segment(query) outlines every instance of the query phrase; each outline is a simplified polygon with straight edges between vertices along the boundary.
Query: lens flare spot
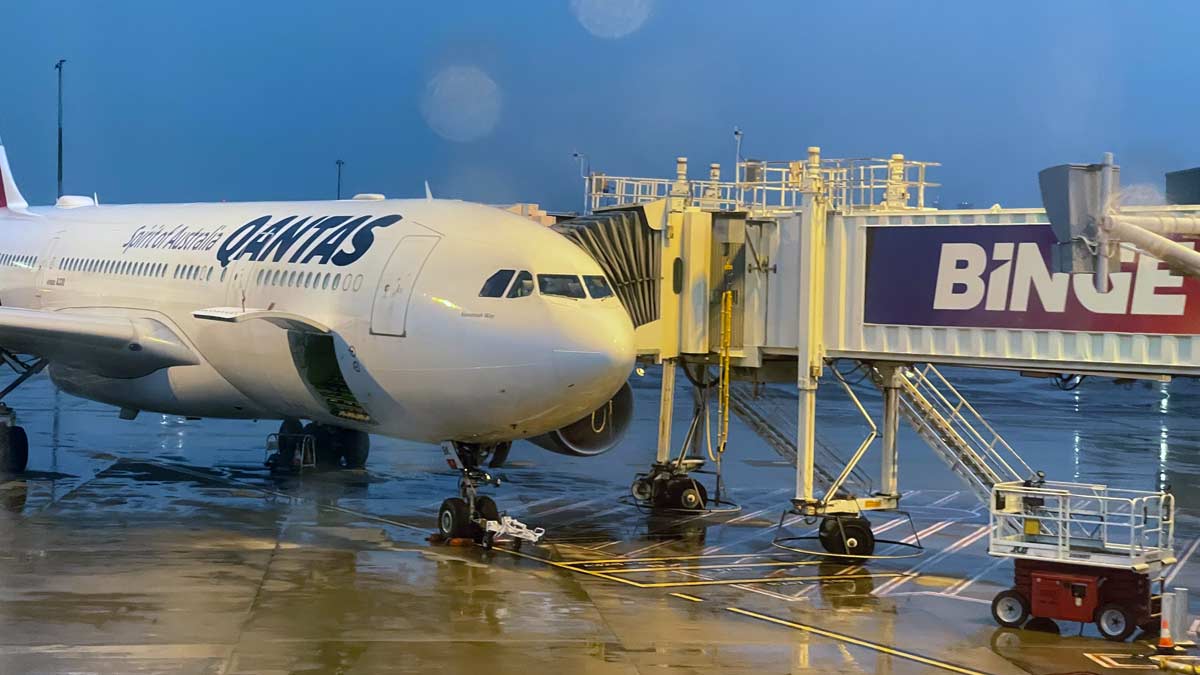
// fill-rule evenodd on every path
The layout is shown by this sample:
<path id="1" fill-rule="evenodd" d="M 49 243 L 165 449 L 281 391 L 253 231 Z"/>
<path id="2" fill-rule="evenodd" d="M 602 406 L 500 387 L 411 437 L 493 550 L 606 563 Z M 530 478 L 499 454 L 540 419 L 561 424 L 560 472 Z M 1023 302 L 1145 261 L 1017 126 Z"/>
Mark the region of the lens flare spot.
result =
<path id="1" fill-rule="evenodd" d="M 474 66 L 450 66 L 439 71 L 428 81 L 421 102 L 421 112 L 426 122 L 435 133 L 448 140 L 463 143 L 478 140 L 490 134 L 498 123 L 502 107 L 502 92 L 496 82 L 484 71 Z"/>
<path id="2" fill-rule="evenodd" d="M 653 8 L 653 0 L 571 0 L 570 5 L 572 13 L 584 28 L 596 37 L 611 39 L 619 39 L 640 29 L 651 15 Z"/>

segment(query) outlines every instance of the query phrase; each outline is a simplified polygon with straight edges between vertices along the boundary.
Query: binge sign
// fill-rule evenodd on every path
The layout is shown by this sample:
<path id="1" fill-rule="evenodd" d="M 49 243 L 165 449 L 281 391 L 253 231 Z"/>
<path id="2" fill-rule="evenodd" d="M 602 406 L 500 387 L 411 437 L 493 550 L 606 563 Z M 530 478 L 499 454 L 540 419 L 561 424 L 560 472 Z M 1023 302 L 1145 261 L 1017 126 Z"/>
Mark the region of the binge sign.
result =
<path id="1" fill-rule="evenodd" d="M 882 324 L 1165 334 L 1200 334 L 1200 279 L 1172 275 L 1158 260 L 1123 249 L 1120 270 L 1111 272 L 1108 292 L 1096 292 L 1092 274 L 1052 273 L 1049 261 L 1056 239 L 1049 225 L 871 227 L 867 234 L 865 323 Z"/>

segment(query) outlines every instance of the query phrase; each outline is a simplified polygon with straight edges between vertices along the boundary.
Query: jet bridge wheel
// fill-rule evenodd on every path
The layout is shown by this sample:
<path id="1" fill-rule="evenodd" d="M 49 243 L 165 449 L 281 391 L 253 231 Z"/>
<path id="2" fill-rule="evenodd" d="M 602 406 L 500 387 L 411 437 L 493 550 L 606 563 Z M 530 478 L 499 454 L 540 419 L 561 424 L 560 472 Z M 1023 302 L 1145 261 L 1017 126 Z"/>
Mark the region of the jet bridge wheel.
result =
<path id="1" fill-rule="evenodd" d="M 822 520 L 818 533 L 818 538 L 822 546 L 827 552 L 839 555 L 861 556 L 865 557 L 874 554 L 875 542 L 869 521 L 861 517 L 828 516 Z"/>
<path id="2" fill-rule="evenodd" d="M 688 476 L 681 476 L 672 478 L 668 486 L 667 497 L 668 504 L 672 507 L 687 510 L 701 510 L 705 508 L 708 500 L 707 490 L 702 484 Z"/>
<path id="3" fill-rule="evenodd" d="M 15 474 L 23 473 L 26 469 L 28 458 L 28 438 L 23 426 L 6 426 L 0 433 L 0 472 Z"/>

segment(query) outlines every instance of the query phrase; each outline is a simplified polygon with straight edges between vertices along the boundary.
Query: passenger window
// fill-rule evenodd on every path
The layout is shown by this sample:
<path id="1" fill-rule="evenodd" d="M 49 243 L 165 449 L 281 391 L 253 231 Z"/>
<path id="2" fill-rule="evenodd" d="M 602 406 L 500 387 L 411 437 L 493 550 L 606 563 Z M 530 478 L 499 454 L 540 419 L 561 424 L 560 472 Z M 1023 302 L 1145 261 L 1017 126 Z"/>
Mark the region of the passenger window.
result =
<path id="1" fill-rule="evenodd" d="M 610 297 L 613 293 L 605 277 L 600 275 L 585 275 L 583 278 L 590 296 L 595 299 Z"/>
<path id="2" fill-rule="evenodd" d="M 340 274 L 336 274 L 333 279 L 332 285 L 332 289 L 336 291 L 340 287 L 341 276 Z"/>
<path id="3" fill-rule="evenodd" d="M 538 286 L 540 294 L 580 299 L 587 297 L 579 277 L 572 275 L 538 274 Z"/>
<path id="4" fill-rule="evenodd" d="M 502 269 L 490 276 L 485 282 L 479 294 L 479 297 L 502 298 L 512 278 L 515 274 L 515 270 L 509 269 Z"/>
<path id="5" fill-rule="evenodd" d="M 324 290 L 328 289 L 330 281 L 330 274 L 326 272 L 323 276 L 321 287 L 323 291 Z"/>
<path id="6" fill-rule="evenodd" d="M 508 298 L 517 298 L 532 295 L 534 286 L 532 275 L 527 271 L 522 270 L 518 275 L 507 295 Z"/>

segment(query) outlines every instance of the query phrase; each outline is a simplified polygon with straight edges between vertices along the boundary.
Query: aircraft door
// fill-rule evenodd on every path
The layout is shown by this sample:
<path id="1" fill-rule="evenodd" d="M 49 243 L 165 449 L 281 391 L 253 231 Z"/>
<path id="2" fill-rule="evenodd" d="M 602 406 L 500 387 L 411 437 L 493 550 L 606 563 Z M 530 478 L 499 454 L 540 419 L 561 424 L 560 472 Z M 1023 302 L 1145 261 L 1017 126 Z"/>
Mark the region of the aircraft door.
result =
<path id="1" fill-rule="evenodd" d="M 404 337 L 406 333 L 406 319 L 413 287 L 428 257 L 440 238 L 432 235 L 411 235 L 403 237 L 397 245 L 377 283 L 371 314 L 371 333 Z"/>

